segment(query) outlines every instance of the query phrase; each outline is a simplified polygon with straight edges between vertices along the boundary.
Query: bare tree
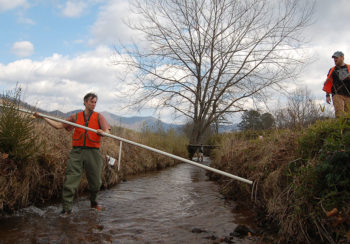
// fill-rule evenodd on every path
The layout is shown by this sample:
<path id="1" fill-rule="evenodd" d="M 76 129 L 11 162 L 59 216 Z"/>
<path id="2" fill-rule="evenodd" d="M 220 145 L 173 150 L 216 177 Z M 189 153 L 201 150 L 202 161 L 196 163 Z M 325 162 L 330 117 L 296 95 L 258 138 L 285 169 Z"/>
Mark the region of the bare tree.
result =
<path id="1" fill-rule="evenodd" d="M 275 113 L 277 127 L 282 128 L 292 128 L 299 129 L 310 124 L 314 123 L 316 120 L 324 118 L 328 115 L 323 113 L 321 109 L 320 105 L 317 105 L 311 95 L 309 90 L 306 87 L 302 89 L 297 89 L 288 96 L 287 106 L 286 108 L 278 109 Z"/>
<path id="2" fill-rule="evenodd" d="M 142 19 L 138 23 L 130 22 L 130 27 L 141 32 L 143 37 L 151 45 L 129 45 L 117 49 L 121 57 L 127 57 L 115 63 L 129 66 L 130 70 L 137 71 L 132 83 L 134 89 L 139 92 L 131 104 L 140 107 L 151 101 L 161 108 L 172 108 L 178 114 L 186 117 L 193 121 L 190 143 L 195 144 L 201 142 L 203 132 L 213 124 L 225 115 L 246 110 L 245 105 L 249 99 L 262 97 L 262 93 L 266 88 L 280 84 L 296 75 L 303 59 L 299 54 L 301 43 L 301 32 L 309 21 L 313 7 L 309 5 L 310 1 L 286 0 L 135 0 L 133 8 Z"/>

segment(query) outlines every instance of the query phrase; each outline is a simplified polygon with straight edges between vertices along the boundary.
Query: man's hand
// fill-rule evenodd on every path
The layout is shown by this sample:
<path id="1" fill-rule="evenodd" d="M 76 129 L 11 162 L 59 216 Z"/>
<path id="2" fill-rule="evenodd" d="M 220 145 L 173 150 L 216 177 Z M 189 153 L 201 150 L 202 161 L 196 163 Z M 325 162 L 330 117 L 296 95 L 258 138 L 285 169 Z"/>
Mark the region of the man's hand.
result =
<path id="1" fill-rule="evenodd" d="M 103 130 L 99 129 L 97 129 L 97 134 L 101 136 L 103 136 L 102 132 L 103 133 L 105 133 Z"/>
<path id="2" fill-rule="evenodd" d="M 62 122 L 58 122 L 47 118 L 40 115 L 38 115 L 40 114 L 36 112 L 32 115 L 36 118 L 39 118 L 44 120 L 51 126 L 57 129 L 60 129 L 64 128 L 64 124 Z"/>
<path id="3" fill-rule="evenodd" d="M 331 100 L 330 96 L 328 96 L 326 97 L 326 101 L 329 105 Z"/>
<path id="4" fill-rule="evenodd" d="M 32 115 L 36 118 L 38 118 L 42 119 L 43 117 L 38 114 L 40 113 L 36 112 Z"/>

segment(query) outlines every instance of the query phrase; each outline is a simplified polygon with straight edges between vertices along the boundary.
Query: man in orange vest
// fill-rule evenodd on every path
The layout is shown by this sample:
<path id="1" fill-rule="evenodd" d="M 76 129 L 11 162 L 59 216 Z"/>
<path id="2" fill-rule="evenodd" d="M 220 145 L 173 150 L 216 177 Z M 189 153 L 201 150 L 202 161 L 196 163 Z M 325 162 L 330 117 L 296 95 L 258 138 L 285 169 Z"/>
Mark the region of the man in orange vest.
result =
<path id="1" fill-rule="evenodd" d="M 94 111 L 97 101 L 97 95 L 93 93 L 87 93 L 84 97 L 85 110 L 72 115 L 65 120 L 72 122 L 97 130 L 97 133 L 89 131 L 63 123 L 40 117 L 36 112 L 34 115 L 39 118 L 43 118 L 48 124 L 57 129 L 65 128 L 68 131 L 74 130 L 72 142 L 73 147 L 70 153 L 69 160 L 67 164 L 65 180 L 62 193 L 63 205 L 62 214 L 70 214 L 71 212 L 75 192 L 79 185 L 84 171 L 85 170 L 87 179 L 89 184 L 90 197 L 91 207 L 101 211 L 101 206 L 96 202 L 97 195 L 102 183 L 101 178 L 102 162 L 102 158 L 99 151 L 102 132 L 109 133 L 110 127 L 103 115 Z"/>
<path id="2" fill-rule="evenodd" d="M 335 111 L 335 116 L 337 117 L 341 116 L 345 112 L 350 112 L 350 65 L 344 64 L 344 55 L 342 51 L 337 51 L 331 56 L 334 60 L 335 66 L 329 70 L 326 81 L 325 80 L 323 89 L 326 93 L 326 102 L 330 104 L 331 99 L 329 94 L 332 94 L 332 98 Z"/>

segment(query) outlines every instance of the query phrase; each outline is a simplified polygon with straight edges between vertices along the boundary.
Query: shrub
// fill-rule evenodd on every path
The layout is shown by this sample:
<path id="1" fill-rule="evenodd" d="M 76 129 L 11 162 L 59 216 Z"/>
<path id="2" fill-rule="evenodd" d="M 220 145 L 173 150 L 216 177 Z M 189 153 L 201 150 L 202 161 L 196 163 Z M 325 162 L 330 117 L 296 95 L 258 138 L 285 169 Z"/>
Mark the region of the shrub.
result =
<path id="1" fill-rule="evenodd" d="M 335 207 L 333 206 L 341 207 L 345 199 L 350 199 L 350 181 L 349 177 L 350 173 L 350 117 L 343 117 L 335 120 L 320 121 L 307 129 L 299 139 L 299 155 L 304 158 L 304 161 L 315 161 L 315 169 L 316 179 L 314 183 L 314 194 L 323 202 L 324 206 Z"/>
<path id="2" fill-rule="evenodd" d="M 299 153 L 301 157 L 306 158 L 312 158 L 316 156 L 322 160 L 331 152 L 342 150 L 350 150 L 350 117 L 343 117 L 336 120 L 332 119 L 321 121 L 319 121 L 313 125 L 303 131 L 303 135 L 299 138 Z"/>
<path id="3" fill-rule="evenodd" d="M 34 127 L 33 120 L 29 114 L 23 113 L 19 111 L 21 90 L 20 88 L 16 88 L 14 92 L 9 92 L 3 96 L 2 101 L 2 106 L 0 106 L 0 150 L 5 153 L 9 154 L 10 158 L 18 162 L 20 161 L 23 162 L 35 156 L 37 147 L 36 143 L 37 137 L 34 132 Z"/>

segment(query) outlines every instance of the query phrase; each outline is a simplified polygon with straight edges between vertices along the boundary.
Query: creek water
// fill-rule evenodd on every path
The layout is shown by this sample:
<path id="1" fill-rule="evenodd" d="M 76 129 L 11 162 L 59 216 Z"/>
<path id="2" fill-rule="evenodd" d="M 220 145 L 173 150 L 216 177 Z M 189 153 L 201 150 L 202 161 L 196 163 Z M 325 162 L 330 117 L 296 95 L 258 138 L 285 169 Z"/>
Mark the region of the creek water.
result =
<path id="1" fill-rule="evenodd" d="M 0 243 L 150 243 L 254 243 L 258 240 L 253 237 L 248 237 L 241 239 L 230 235 L 239 224 L 251 225 L 251 213 L 234 211 L 236 206 L 235 202 L 225 200 L 218 190 L 218 186 L 213 182 L 209 181 L 203 169 L 186 164 L 180 164 L 175 167 L 131 178 L 111 189 L 99 192 L 99 201 L 104 207 L 103 211 L 97 211 L 89 208 L 89 200 L 85 197 L 80 197 L 75 201 L 72 215 L 65 217 L 60 215 L 60 205 L 49 206 L 44 208 L 28 207 L 11 216 L 0 217 Z"/>

